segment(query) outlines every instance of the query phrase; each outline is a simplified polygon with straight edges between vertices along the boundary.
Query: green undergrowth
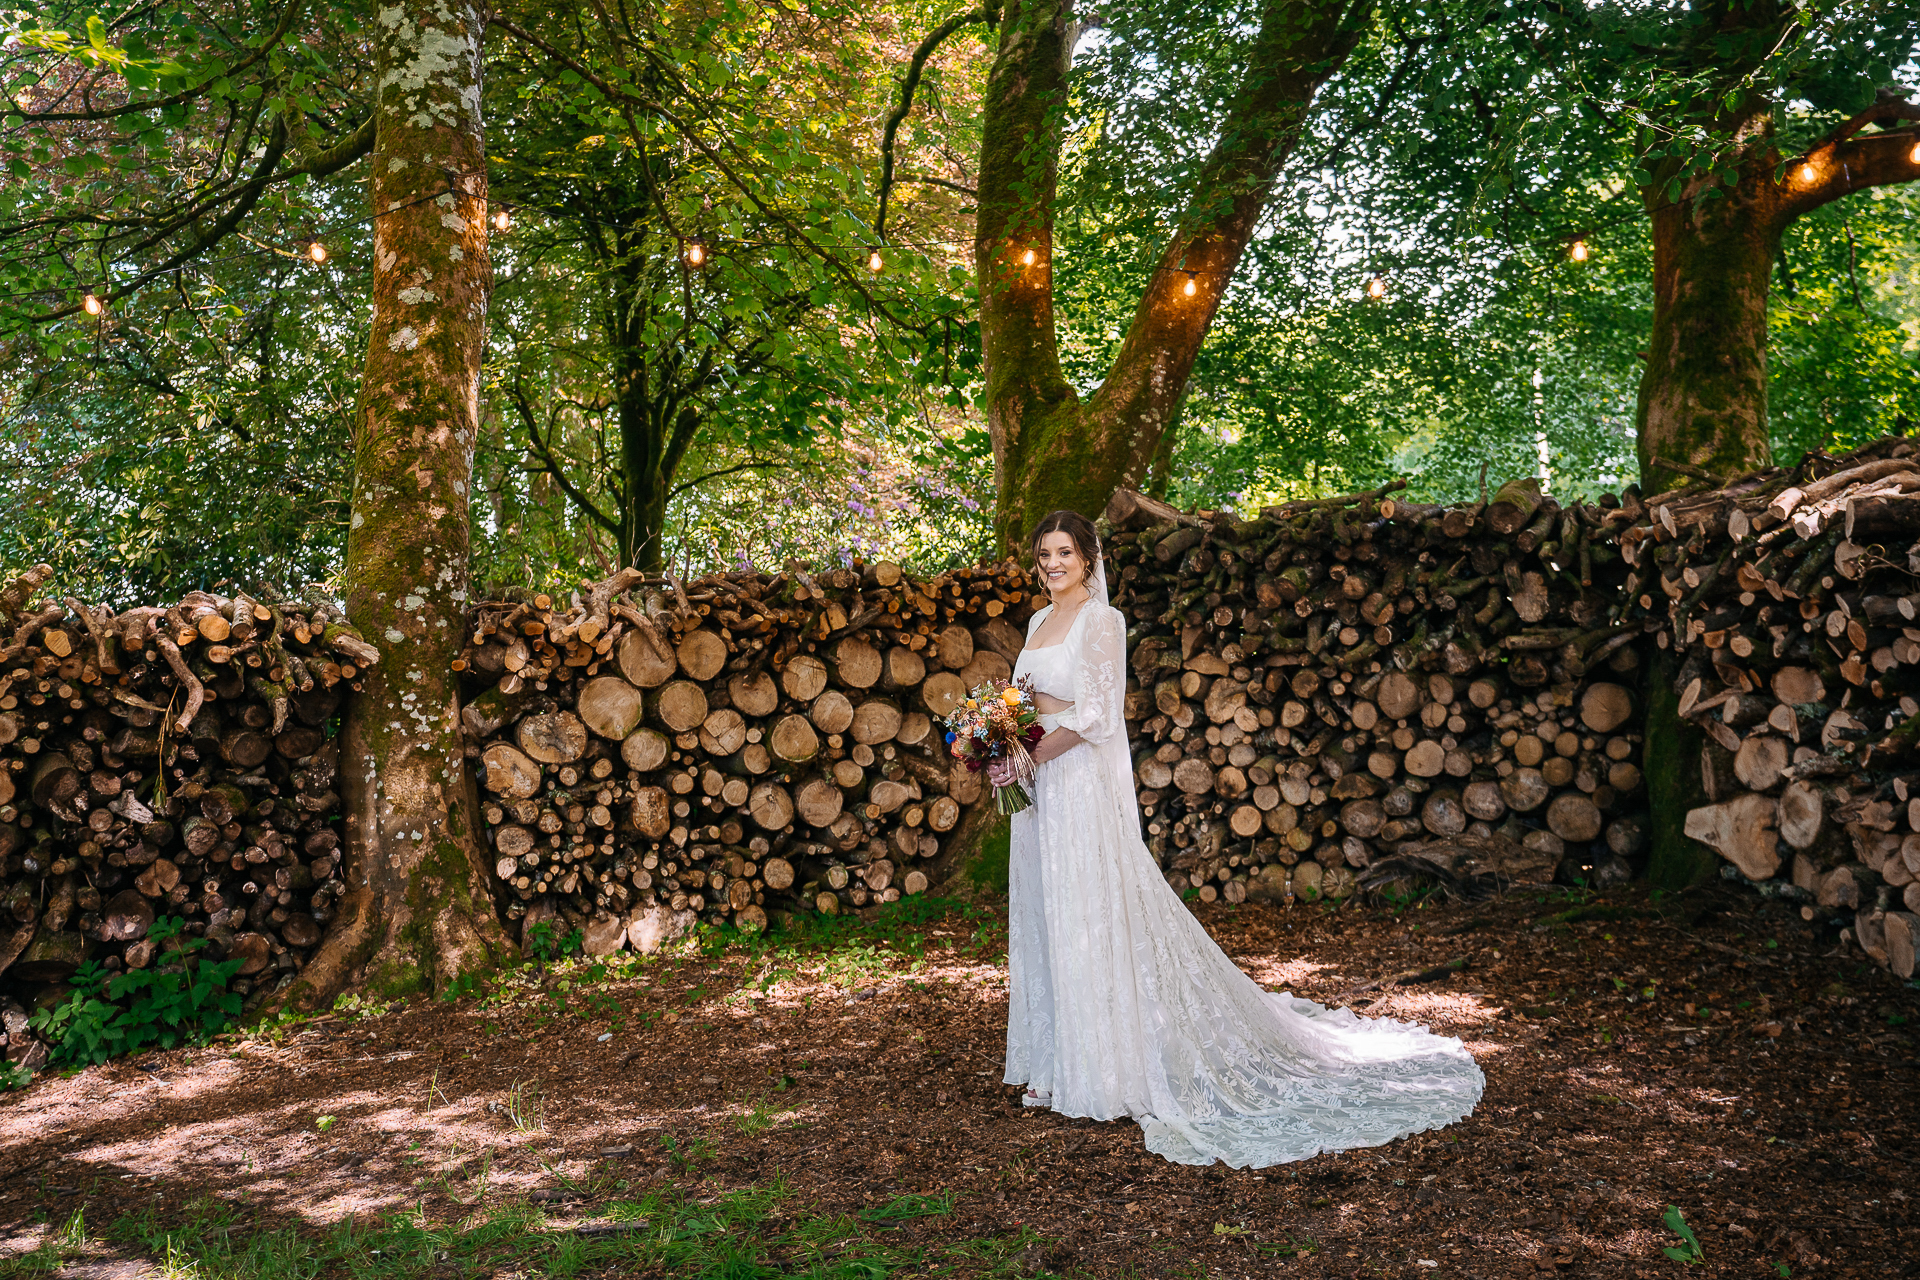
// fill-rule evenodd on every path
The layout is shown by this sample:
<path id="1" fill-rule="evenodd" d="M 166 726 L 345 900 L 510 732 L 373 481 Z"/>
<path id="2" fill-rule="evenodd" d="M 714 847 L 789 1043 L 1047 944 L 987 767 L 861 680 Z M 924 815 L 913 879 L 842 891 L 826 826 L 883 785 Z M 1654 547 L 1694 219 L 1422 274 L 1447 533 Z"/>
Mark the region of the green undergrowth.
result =
<path id="1" fill-rule="evenodd" d="M 57 1068 L 77 1068 L 148 1049 L 206 1044 L 241 1012 L 242 997 L 228 988 L 242 963 L 239 959 L 215 962 L 197 953 L 208 945 L 206 938 L 182 935 L 182 920 L 165 916 L 152 923 L 146 936 L 160 948 L 152 966 L 113 973 L 93 961 L 84 962 L 70 978 L 71 994 L 64 1000 L 34 1012 L 30 1021 L 33 1031 L 50 1046 L 49 1064 Z M 27 1085 L 31 1074 L 17 1069 L 0 1078 L 0 1087 L 17 1088 Z"/>
<path id="2" fill-rule="evenodd" d="M 64 1275 L 75 1263 L 115 1260 L 146 1262 L 171 1280 L 301 1280 L 339 1276 L 363 1280 L 406 1280 L 425 1275 L 461 1279 L 663 1273 L 692 1280 L 761 1280 L 802 1276 L 817 1280 L 882 1280 L 894 1276 L 972 1276 L 994 1274 L 1042 1241 L 1028 1228 L 1009 1235 L 909 1244 L 899 1229 L 952 1213 L 951 1194 L 907 1195 L 853 1215 L 827 1214 L 792 1204 L 788 1187 L 777 1184 L 693 1196 L 674 1190 L 606 1204 L 591 1216 L 555 1214 L 521 1201 L 442 1223 L 414 1209 L 367 1221 L 352 1217 L 335 1225 L 254 1226 L 223 1202 L 206 1198 L 194 1202 L 178 1217 L 167 1221 L 151 1210 L 119 1218 L 97 1235 L 78 1210 L 31 1252 L 0 1261 L 0 1279 Z"/>

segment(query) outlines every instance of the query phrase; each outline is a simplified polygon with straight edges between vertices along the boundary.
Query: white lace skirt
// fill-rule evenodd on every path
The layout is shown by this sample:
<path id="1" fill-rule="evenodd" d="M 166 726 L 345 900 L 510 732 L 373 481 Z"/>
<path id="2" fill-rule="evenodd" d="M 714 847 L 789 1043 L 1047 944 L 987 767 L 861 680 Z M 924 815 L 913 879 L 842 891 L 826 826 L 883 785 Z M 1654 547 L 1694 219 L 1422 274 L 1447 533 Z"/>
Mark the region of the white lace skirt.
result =
<path id="1" fill-rule="evenodd" d="M 1010 999 L 1005 1081 L 1050 1094 L 1054 1112 L 1099 1120 L 1135 1117 L 1149 1149 L 1177 1163 L 1262 1167 L 1336 1150 L 1375 1145 L 1453 1122 L 1472 1112 L 1485 1079 L 1459 1040 L 1392 1019 L 1368 1019 L 1260 988 L 1221 951 L 1165 881 L 1140 836 L 1137 805 L 1121 752 L 1081 744 L 1039 767 L 1030 808 L 1012 818 L 1009 957 Z"/>

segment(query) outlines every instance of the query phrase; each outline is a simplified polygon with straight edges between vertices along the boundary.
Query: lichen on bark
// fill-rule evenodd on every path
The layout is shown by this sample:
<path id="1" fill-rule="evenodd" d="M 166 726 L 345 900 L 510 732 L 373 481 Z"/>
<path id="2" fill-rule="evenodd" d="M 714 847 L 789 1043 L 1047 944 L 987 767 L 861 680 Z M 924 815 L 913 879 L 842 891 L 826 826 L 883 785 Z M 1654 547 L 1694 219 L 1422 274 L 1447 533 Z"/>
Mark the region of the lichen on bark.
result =
<path id="1" fill-rule="evenodd" d="M 374 232 L 373 317 L 353 438 L 355 475 L 344 582 L 349 617 L 384 650 L 350 707 L 342 737 L 342 788 L 346 813 L 348 890 L 324 944 L 279 1004 L 320 1008 L 344 987 L 365 984 L 387 993 L 444 988 L 461 973 L 498 966 L 510 948 L 496 913 L 474 816 L 478 799 L 464 761 L 452 660 L 458 653 L 468 600 L 468 494 L 478 422 L 477 392 L 490 289 L 484 152 L 479 105 L 482 17 L 472 4 L 442 0 L 381 8 L 373 28 L 380 89 L 370 179 Z"/>

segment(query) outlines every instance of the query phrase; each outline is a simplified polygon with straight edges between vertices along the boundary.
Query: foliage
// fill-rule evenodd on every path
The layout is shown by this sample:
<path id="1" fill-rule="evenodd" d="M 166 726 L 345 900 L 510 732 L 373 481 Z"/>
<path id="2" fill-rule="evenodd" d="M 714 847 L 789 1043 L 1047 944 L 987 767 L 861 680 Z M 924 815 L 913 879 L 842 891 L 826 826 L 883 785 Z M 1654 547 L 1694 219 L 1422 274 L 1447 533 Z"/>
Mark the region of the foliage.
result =
<path id="1" fill-rule="evenodd" d="M 1685 1220 L 1681 1211 L 1677 1206 L 1669 1205 L 1663 1217 L 1663 1224 L 1682 1239 L 1681 1246 L 1664 1246 L 1663 1251 L 1670 1259 L 1690 1265 L 1705 1262 L 1705 1256 L 1695 1233 Z"/>
<path id="2" fill-rule="evenodd" d="M 543 962 L 549 962 L 565 956 L 582 954 L 584 943 L 584 936 L 581 930 L 575 928 L 562 935 L 558 935 L 552 920 L 537 920 L 526 927 L 526 952 L 531 958 Z"/>
<path id="3" fill-rule="evenodd" d="M 791 492 L 792 468 L 820 476 L 844 462 L 846 449 L 914 458 L 956 434 L 938 422 L 969 368 L 968 274 L 955 253 L 954 196 L 902 200 L 877 273 L 866 265 L 879 240 L 870 223 L 876 158 L 860 144 L 887 103 L 889 65 L 901 27 L 923 19 L 916 3 L 850 12 L 833 3 L 791 7 L 725 3 L 711 10 L 629 9 L 616 30 L 606 15 L 571 11 L 507 20 L 491 74 L 494 191 L 517 206 L 516 234 L 502 243 L 492 390 L 513 423 L 488 474 L 509 526 L 532 494 L 524 477 L 544 477 L 595 556 L 648 564 L 664 560 L 662 536 L 677 532 L 680 552 L 741 558 L 780 550 L 696 536 L 692 527 L 714 512 L 698 491 L 731 477 L 730 493 Z M 966 86 L 937 74 L 929 90 L 962 116 L 941 133 L 965 129 Z"/>
<path id="4" fill-rule="evenodd" d="M 161 945 L 153 967 L 111 974 L 95 962 L 84 963 L 70 980 L 76 990 L 67 1001 L 34 1013 L 30 1025 L 52 1047 L 51 1061 L 58 1064 L 92 1064 L 149 1047 L 171 1048 L 183 1043 L 204 1044 L 241 1011 L 242 998 L 226 986 L 244 963 L 241 959 L 213 962 L 193 955 L 207 945 L 207 938 L 181 935 L 183 920 L 163 916 L 150 927 L 147 938 Z"/>

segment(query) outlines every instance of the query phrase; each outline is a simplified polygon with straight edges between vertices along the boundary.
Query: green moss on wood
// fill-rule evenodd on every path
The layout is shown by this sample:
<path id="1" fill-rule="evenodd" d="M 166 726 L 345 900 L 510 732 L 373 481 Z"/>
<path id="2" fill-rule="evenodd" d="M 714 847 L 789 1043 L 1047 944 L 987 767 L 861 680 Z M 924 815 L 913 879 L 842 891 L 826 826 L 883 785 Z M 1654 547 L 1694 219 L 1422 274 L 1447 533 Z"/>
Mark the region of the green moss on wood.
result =
<path id="1" fill-rule="evenodd" d="M 1669 651 L 1662 650 L 1648 666 L 1645 771 L 1650 806 L 1651 850 L 1646 878 L 1656 887 L 1671 890 L 1683 889 L 1712 878 L 1719 860 L 1712 850 L 1683 834 L 1687 812 L 1708 802 L 1701 782 L 1700 755 L 1705 742 L 1704 732 L 1678 715 L 1679 700 L 1672 687 L 1677 667 Z"/>

